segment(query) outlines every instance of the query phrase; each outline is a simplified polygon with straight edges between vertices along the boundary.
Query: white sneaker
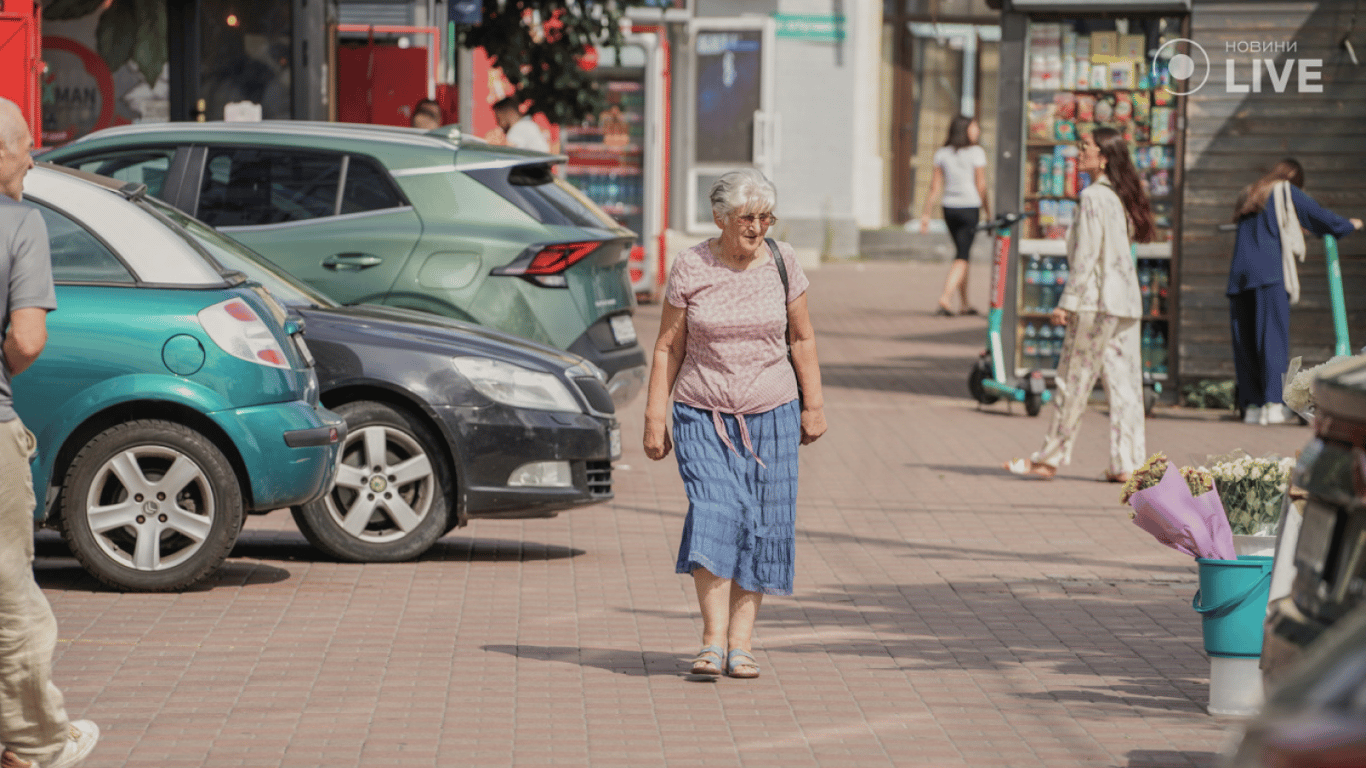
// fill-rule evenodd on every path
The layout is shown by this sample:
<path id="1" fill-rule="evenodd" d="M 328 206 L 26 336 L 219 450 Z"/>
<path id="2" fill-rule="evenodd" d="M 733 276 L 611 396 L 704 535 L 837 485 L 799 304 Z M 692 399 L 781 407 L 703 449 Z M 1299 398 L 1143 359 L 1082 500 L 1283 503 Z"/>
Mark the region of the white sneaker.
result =
<path id="1" fill-rule="evenodd" d="M 1243 420 L 1245 424 L 1265 424 L 1264 415 L 1264 410 L 1262 406 L 1258 406 L 1248 405 L 1245 410 L 1245 414 Z"/>
<path id="2" fill-rule="evenodd" d="M 92 721 L 81 720 L 70 723 L 70 737 L 62 749 L 50 761 L 42 763 L 21 760 L 14 753 L 6 751 L 4 755 L 4 764 L 8 766 L 12 765 L 18 768 L 71 768 L 81 762 L 93 751 L 100 734 L 98 726 Z"/>
<path id="3" fill-rule="evenodd" d="M 1286 406 L 1280 403 L 1269 403 L 1264 407 L 1265 423 L 1271 425 L 1290 423 L 1298 424 L 1298 416 Z"/>

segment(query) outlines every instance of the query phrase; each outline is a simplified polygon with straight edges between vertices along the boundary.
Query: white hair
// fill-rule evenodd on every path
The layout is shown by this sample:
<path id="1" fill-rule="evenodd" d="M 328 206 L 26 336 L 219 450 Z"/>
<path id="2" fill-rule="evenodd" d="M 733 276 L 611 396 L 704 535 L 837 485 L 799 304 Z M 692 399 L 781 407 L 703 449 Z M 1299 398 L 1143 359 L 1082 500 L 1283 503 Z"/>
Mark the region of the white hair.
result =
<path id="1" fill-rule="evenodd" d="M 729 172 L 721 176 L 711 187 L 709 197 L 714 214 L 726 220 L 734 211 L 747 208 L 756 213 L 770 213 L 776 205 L 776 187 L 759 170 L 748 168 Z"/>
<path id="2" fill-rule="evenodd" d="M 27 128 L 22 111 L 16 103 L 4 97 L 0 97 L 0 150 L 9 151 L 19 145 Z"/>

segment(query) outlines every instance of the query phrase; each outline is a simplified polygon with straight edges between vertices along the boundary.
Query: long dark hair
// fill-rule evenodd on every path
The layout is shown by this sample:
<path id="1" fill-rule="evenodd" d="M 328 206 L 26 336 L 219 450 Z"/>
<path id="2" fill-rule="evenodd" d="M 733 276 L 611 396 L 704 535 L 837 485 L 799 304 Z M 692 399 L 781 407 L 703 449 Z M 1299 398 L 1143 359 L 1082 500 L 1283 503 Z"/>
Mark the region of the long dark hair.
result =
<path id="1" fill-rule="evenodd" d="M 1133 229 L 1133 241 L 1141 243 L 1151 242 L 1154 235 L 1154 223 L 1148 199 L 1138 174 L 1131 160 L 1127 144 L 1117 130 L 1106 127 L 1101 127 L 1094 130 L 1092 137 L 1106 163 L 1104 173 L 1120 198 Z"/>
<path id="2" fill-rule="evenodd" d="M 956 115 L 951 122 L 947 138 L 943 146 L 960 149 L 974 145 L 968 135 L 968 128 L 973 122 L 974 118 L 962 115 Z"/>
<path id="3" fill-rule="evenodd" d="M 1292 158 L 1286 158 L 1276 163 L 1268 173 L 1252 184 L 1242 190 L 1235 206 L 1234 220 L 1235 222 L 1247 216 L 1260 213 L 1266 205 L 1272 187 L 1279 181 L 1288 181 L 1295 186 L 1303 188 L 1305 179 L 1303 166 Z"/>

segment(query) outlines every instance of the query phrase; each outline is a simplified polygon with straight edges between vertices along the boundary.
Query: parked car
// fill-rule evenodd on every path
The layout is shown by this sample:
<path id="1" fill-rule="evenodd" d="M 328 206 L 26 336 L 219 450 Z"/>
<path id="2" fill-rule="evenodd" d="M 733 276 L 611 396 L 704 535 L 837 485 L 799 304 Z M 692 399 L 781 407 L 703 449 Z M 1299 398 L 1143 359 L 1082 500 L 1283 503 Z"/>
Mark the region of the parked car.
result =
<path id="1" fill-rule="evenodd" d="M 1366 603 L 1366 357 L 1357 356 L 1322 369 L 1314 384 L 1315 406 L 1315 436 L 1301 453 L 1294 477 L 1295 485 L 1305 490 L 1307 498 L 1293 551 L 1294 578 L 1290 595 L 1271 602 L 1263 646 L 1263 666 L 1271 680 L 1300 655 L 1303 649 L 1343 616 Z"/>
<path id="2" fill-rule="evenodd" d="M 567 158 L 491 145 L 462 136 L 455 127 L 431 131 L 355 124 L 268 121 L 144 124 L 105 129 L 46 153 L 42 159 L 147 185 L 151 194 L 232 236 L 341 304 L 372 303 L 426 311 L 495 328 L 581 355 L 608 373 L 608 389 L 619 406 L 633 399 L 645 381 L 645 358 L 633 325 L 634 297 L 629 280 L 628 259 L 635 237 L 551 169 Z"/>
<path id="3" fill-rule="evenodd" d="M 41 212 L 49 232 L 58 309 L 47 316 L 48 344 L 39 359 L 13 382 L 17 412 L 39 439 L 34 471 L 37 519 L 60 530 L 79 562 L 100 581 L 130 590 L 184 589 L 215 571 L 231 549 L 248 513 L 308 503 L 323 494 L 333 483 L 346 422 L 319 405 L 317 379 L 295 329 L 285 329 L 285 309 L 264 290 L 209 260 L 188 235 L 146 200 L 143 187 L 41 165 L 28 174 L 24 200 Z"/>
<path id="4" fill-rule="evenodd" d="M 227 236 L 158 201 L 155 206 L 225 267 L 248 275 L 304 320 L 304 337 L 315 358 L 323 404 L 346 418 L 348 426 L 338 481 L 325 496 L 292 509 L 299 528 L 315 546 L 335 557 L 351 561 L 396 561 L 418 556 L 450 530 L 472 518 L 553 516 L 559 510 L 612 499 L 611 462 L 621 454 L 621 437 L 603 372 L 582 358 L 502 332 L 422 312 L 375 305 L 340 306 Z"/>

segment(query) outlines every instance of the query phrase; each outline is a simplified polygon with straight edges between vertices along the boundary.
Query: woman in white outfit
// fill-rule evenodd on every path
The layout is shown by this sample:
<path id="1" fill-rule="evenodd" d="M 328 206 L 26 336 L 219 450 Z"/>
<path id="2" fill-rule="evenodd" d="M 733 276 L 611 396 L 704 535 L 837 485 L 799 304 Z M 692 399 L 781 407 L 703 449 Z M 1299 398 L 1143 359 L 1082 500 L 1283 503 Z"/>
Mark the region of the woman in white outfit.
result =
<path id="1" fill-rule="evenodd" d="M 959 315 L 975 315 L 979 312 L 968 303 L 969 252 L 981 214 L 990 219 L 990 209 L 987 203 L 985 167 L 987 163 L 985 151 L 979 144 L 980 129 L 975 119 L 960 115 L 952 120 L 946 143 L 936 151 L 933 158 L 934 170 L 920 223 L 921 233 L 927 232 L 934 203 L 942 195 L 942 208 L 944 220 L 955 245 L 955 257 L 949 270 L 935 314 L 948 317 L 953 314 L 951 303 L 955 293 L 959 296 Z"/>
<path id="2" fill-rule="evenodd" d="M 1054 414 L 1042 448 L 1027 459 L 1013 459 L 1004 466 L 1013 474 L 1051 480 L 1060 465 L 1069 462 L 1088 398 L 1098 375 L 1105 381 L 1111 424 L 1109 468 L 1100 479 L 1122 483 L 1145 461 L 1145 443 L 1142 395 L 1140 331 L 1142 303 L 1130 241 L 1151 242 L 1154 226 L 1148 200 L 1123 138 L 1114 129 L 1100 128 L 1079 143 L 1078 171 L 1089 173 L 1096 181 L 1081 192 L 1078 212 L 1067 239 L 1070 270 L 1068 282 L 1050 321 L 1067 329 L 1057 373 Z"/>

